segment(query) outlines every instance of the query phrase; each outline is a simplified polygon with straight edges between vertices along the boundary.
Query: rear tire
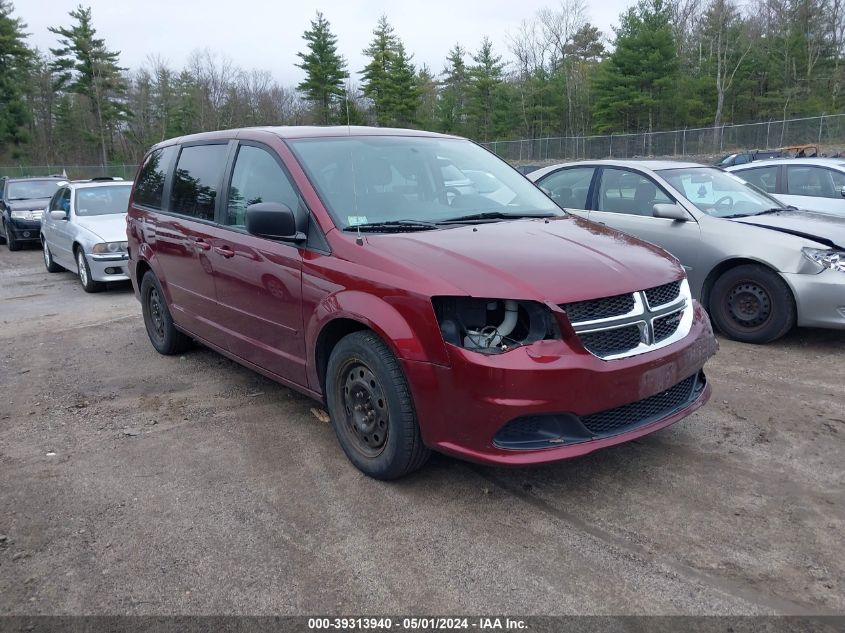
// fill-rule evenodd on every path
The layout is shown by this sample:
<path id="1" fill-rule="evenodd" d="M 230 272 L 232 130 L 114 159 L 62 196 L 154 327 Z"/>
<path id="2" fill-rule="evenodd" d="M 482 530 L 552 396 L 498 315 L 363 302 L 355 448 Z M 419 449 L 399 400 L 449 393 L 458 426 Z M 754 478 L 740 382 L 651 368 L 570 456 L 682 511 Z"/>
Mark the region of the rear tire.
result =
<path id="1" fill-rule="evenodd" d="M 173 355 L 186 351 L 191 345 L 191 339 L 175 327 L 174 323 L 159 282 L 152 271 L 148 271 L 143 277 L 140 289 L 142 310 L 145 326 L 152 345 L 160 353 L 164 355 Z"/>
<path id="2" fill-rule="evenodd" d="M 399 478 L 421 468 L 431 453 L 423 444 L 410 390 L 400 364 L 384 341 L 371 331 L 359 331 L 346 336 L 333 349 L 328 364 L 326 382 L 327 404 L 333 427 L 343 450 L 351 462 L 365 474 L 376 479 L 387 480 Z"/>
<path id="3" fill-rule="evenodd" d="M 55 263 L 46 241 L 43 235 L 41 237 L 42 247 L 45 265 L 47 271 L 51 273 L 55 273 L 64 270 L 63 267 Z"/>
<path id="4" fill-rule="evenodd" d="M 730 338 L 743 342 L 758 344 L 769 343 L 783 336 L 794 327 L 797 317 L 795 302 L 789 287 L 777 273 L 760 265 L 748 264 L 729 269 L 716 280 L 709 297 L 709 309 L 712 320 L 720 331 Z"/>
<path id="5" fill-rule="evenodd" d="M 78 271 L 78 276 L 81 284 L 84 290 L 89 293 L 93 293 L 100 292 L 104 287 L 104 283 L 93 280 L 87 259 L 82 248 L 78 247 L 76 250 L 76 256 Z"/>

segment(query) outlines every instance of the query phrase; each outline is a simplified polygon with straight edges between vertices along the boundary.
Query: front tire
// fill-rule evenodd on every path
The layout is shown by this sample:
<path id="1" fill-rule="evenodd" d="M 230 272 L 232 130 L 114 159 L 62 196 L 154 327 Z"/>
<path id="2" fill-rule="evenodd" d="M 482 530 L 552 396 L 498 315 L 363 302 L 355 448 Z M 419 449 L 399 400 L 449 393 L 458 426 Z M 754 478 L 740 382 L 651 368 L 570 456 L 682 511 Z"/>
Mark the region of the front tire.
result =
<path id="1" fill-rule="evenodd" d="M 780 338 L 795 326 L 797 315 L 795 302 L 789 287 L 777 273 L 760 265 L 748 264 L 729 269 L 717 279 L 710 294 L 709 309 L 711 317 L 718 329 L 729 338 L 743 342 L 758 344 L 765 344 Z"/>
<path id="2" fill-rule="evenodd" d="M 46 240 L 43 235 L 41 237 L 42 247 L 45 265 L 47 272 L 54 273 L 62 271 L 64 269 L 60 265 L 56 264 L 52 257 L 52 255 L 47 244 Z"/>
<path id="3" fill-rule="evenodd" d="M 16 239 L 13 233 L 10 229 L 8 225 L 5 225 L 5 230 L 7 246 L 10 251 L 20 251 L 22 248 L 22 243 Z"/>
<path id="4" fill-rule="evenodd" d="M 142 280 L 140 290 L 143 318 L 148 335 L 153 346 L 158 352 L 164 355 L 171 355 L 178 354 L 188 349 L 191 344 L 191 339 L 175 327 L 160 284 L 155 275 L 152 271 L 147 271 Z"/>
<path id="5" fill-rule="evenodd" d="M 78 271 L 78 275 L 80 283 L 85 291 L 89 293 L 94 293 L 99 292 L 104 288 L 104 283 L 93 280 L 89 266 L 86 258 L 83 249 L 80 247 L 76 249 L 76 255 Z"/>
<path id="6" fill-rule="evenodd" d="M 430 453 L 422 441 L 411 394 L 400 364 L 386 344 L 372 331 L 359 331 L 346 336 L 333 349 L 328 363 L 326 383 L 327 404 L 333 427 L 343 450 L 351 462 L 365 474 L 376 479 L 389 480 L 398 478 L 417 470 L 426 462 Z"/>

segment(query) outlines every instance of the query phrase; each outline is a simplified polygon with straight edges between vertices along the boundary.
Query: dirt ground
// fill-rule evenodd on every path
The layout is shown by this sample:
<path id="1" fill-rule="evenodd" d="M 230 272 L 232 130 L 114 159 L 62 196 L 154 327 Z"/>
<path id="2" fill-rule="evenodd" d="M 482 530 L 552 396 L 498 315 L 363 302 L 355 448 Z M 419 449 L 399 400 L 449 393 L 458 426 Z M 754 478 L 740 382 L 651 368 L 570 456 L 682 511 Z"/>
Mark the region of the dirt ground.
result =
<path id="1" fill-rule="evenodd" d="M 87 296 L 71 273 L 47 274 L 37 249 L 12 254 L 2 246 L 0 262 L 0 615 L 13 614 L 579 614 L 828 614 L 845 612 L 845 381 L 843 375 L 845 332 L 796 331 L 775 344 L 759 348 L 724 340 L 707 370 L 715 391 L 710 404 L 681 423 L 640 440 L 575 460 L 530 470 L 495 470 L 436 455 L 420 473 L 395 483 L 381 483 L 362 476 L 346 461 L 329 426 L 310 413 L 314 403 L 201 347 L 180 357 L 159 357 L 148 342 L 137 303 L 128 284 Z"/>

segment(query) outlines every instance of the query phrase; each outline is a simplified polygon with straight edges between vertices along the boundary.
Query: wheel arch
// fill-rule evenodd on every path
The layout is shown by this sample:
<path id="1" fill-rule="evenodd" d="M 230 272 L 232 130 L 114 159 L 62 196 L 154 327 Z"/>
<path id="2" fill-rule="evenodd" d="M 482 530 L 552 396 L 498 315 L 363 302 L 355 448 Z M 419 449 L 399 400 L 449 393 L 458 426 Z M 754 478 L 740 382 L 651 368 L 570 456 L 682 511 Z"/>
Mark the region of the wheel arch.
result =
<path id="1" fill-rule="evenodd" d="M 786 284 L 789 288 L 792 295 L 793 302 L 795 302 L 794 291 L 788 282 L 783 277 L 778 270 L 765 262 L 760 260 L 746 257 L 733 257 L 720 262 L 710 270 L 702 285 L 701 295 L 701 304 L 709 311 L 710 294 L 717 279 L 727 271 L 743 265 L 755 265 L 767 269 L 780 277 Z"/>
<path id="2" fill-rule="evenodd" d="M 371 330 L 385 342 L 398 360 L 420 361 L 448 365 L 448 354 L 438 330 L 436 343 L 428 333 L 414 328 L 411 322 L 395 307 L 380 297 L 359 291 L 345 291 L 325 297 L 313 312 L 313 317 L 306 325 L 306 351 L 308 362 L 308 383 L 311 388 L 325 395 L 325 376 L 329 357 L 334 347 L 344 336 L 360 330 Z"/>

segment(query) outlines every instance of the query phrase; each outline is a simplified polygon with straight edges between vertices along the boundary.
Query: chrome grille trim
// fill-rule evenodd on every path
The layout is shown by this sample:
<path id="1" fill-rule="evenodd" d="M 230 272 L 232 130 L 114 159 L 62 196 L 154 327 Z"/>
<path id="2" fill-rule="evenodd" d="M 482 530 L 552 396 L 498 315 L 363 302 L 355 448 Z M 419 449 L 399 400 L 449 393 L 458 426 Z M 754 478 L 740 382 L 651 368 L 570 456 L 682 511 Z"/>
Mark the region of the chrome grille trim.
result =
<path id="1" fill-rule="evenodd" d="M 638 345 L 623 352 L 606 355 L 595 353 L 585 344 L 585 349 L 593 355 L 606 361 L 629 357 L 666 347 L 686 337 L 691 328 L 693 319 L 693 305 L 688 280 L 682 279 L 678 295 L 674 300 L 659 306 L 653 307 L 649 305 L 646 296 L 646 290 L 631 293 L 634 300 L 634 308 L 628 314 L 593 320 L 571 322 L 576 334 L 597 333 L 635 325 L 640 329 L 641 337 Z M 655 321 L 680 312 L 680 318 L 676 329 L 669 335 L 656 341 L 655 332 Z"/>

